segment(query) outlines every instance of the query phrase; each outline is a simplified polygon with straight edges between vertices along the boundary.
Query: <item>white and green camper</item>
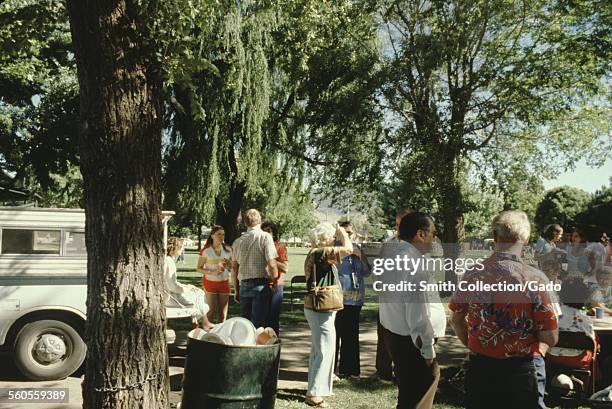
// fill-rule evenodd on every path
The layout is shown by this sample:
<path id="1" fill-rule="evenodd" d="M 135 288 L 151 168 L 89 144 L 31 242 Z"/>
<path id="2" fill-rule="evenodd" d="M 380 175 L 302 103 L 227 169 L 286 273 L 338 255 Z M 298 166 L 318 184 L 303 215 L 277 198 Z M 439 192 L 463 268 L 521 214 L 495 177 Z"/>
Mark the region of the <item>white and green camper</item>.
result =
<path id="1" fill-rule="evenodd" d="M 85 243 L 85 212 L 81 209 L 54 209 L 30 207 L 0 207 L 0 348 L 10 351 L 19 370 L 30 380 L 53 380 L 65 378 L 79 369 L 85 359 L 86 347 L 82 337 L 86 317 L 87 277 L 87 255 Z M 167 308 L 167 319 L 190 319 L 194 313 L 193 309 Z M 167 236 L 167 221 L 174 212 L 163 212 L 164 242 Z M 174 335 L 171 330 L 166 333 L 169 343 L 173 342 Z"/>

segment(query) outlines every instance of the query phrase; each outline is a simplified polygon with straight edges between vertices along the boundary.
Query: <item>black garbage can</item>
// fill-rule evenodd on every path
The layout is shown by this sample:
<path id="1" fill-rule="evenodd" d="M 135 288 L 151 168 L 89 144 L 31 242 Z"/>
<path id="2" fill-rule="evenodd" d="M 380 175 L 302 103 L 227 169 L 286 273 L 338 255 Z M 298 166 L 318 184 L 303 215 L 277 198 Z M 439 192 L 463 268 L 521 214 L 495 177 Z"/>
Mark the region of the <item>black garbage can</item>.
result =
<path id="1" fill-rule="evenodd" d="M 274 408 L 277 390 L 281 346 L 280 342 L 266 346 L 238 346 L 226 345 L 188 338 L 184 375 L 181 409 L 263 409 Z"/>

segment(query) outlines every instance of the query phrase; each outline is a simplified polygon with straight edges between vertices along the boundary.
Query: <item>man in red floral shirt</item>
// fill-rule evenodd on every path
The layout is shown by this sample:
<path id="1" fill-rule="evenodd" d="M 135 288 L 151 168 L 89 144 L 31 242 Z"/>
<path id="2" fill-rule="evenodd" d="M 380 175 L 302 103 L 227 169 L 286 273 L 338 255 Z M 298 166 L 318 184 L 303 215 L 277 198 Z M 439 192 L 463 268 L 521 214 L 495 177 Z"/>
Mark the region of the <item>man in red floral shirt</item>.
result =
<path id="1" fill-rule="evenodd" d="M 467 409 L 501 409 L 539 409 L 539 401 L 534 358 L 543 356 L 549 347 L 555 345 L 558 339 L 558 323 L 548 291 L 541 286 L 548 282 L 541 272 L 523 262 L 520 257 L 523 245 L 529 241 L 530 227 L 526 213 L 519 211 L 504 211 L 494 218 L 492 225 L 495 250 L 492 255 L 465 275 L 449 306 L 453 312 L 451 321 L 458 338 L 470 349 L 470 359 L 466 376 Z"/>

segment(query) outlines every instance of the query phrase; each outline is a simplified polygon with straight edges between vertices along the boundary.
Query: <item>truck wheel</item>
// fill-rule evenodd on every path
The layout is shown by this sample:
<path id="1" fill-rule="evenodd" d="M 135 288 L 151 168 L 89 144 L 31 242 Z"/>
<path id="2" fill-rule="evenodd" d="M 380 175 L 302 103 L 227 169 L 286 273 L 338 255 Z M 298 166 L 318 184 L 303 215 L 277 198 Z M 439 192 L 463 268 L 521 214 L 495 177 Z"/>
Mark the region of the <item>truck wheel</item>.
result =
<path id="1" fill-rule="evenodd" d="M 86 353 L 86 345 L 77 331 L 71 326 L 65 322 L 53 320 L 42 320 L 30 323 L 24 326 L 17 336 L 15 347 L 15 364 L 24 375 L 31 380 L 38 381 L 63 379 L 75 372 L 83 363 Z"/>

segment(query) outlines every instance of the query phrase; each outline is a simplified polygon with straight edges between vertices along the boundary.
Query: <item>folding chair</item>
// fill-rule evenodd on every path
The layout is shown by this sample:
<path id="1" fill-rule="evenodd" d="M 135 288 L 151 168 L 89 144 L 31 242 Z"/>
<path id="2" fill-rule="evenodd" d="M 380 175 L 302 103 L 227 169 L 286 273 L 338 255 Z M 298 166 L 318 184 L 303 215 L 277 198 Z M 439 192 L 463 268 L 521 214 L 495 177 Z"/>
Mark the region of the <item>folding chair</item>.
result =
<path id="1" fill-rule="evenodd" d="M 595 392 L 597 346 L 597 342 L 582 332 L 559 331 L 559 340 L 555 347 L 560 348 L 568 348 L 586 351 L 578 357 L 558 356 L 553 356 L 550 352 L 546 357 L 547 378 L 563 373 L 569 376 L 573 376 L 581 381 L 583 385 L 580 392 L 588 397 Z"/>
<path id="2" fill-rule="evenodd" d="M 306 282 L 306 278 L 304 274 L 299 276 L 295 276 L 291 278 L 290 287 L 290 308 L 291 312 L 293 310 L 294 296 L 294 284 L 304 284 L 304 286 Z M 296 290 L 296 296 L 301 296 L 305 295 L 305 290 Z"/>

